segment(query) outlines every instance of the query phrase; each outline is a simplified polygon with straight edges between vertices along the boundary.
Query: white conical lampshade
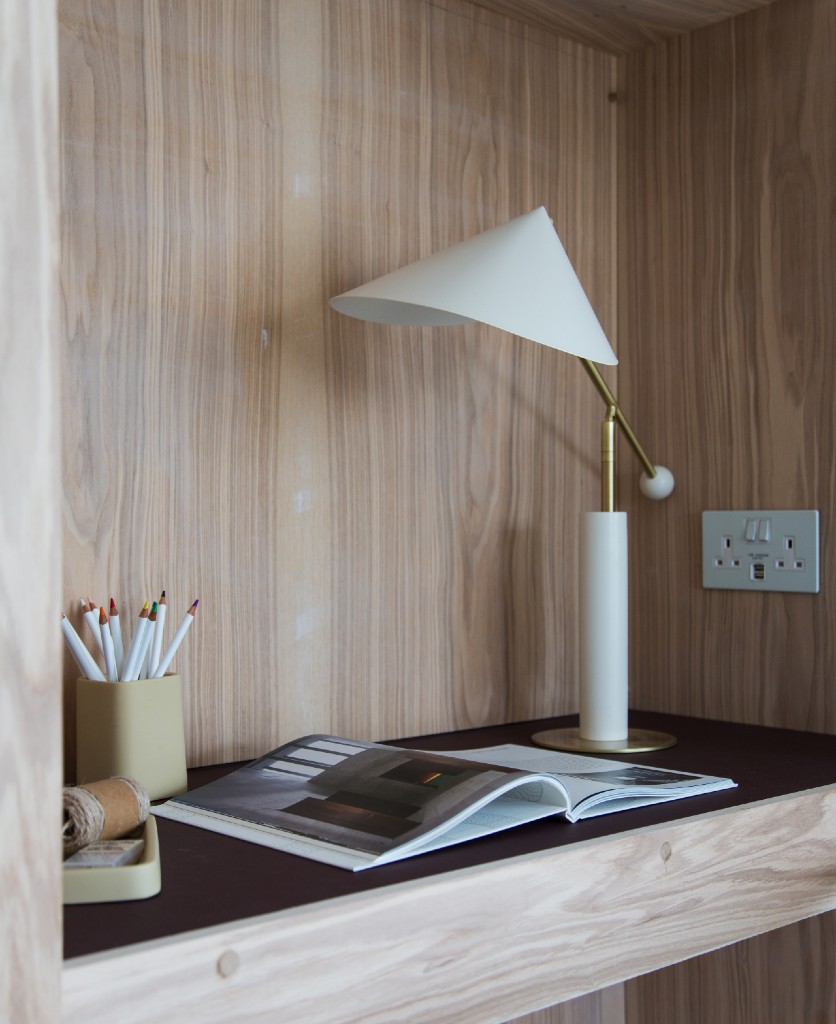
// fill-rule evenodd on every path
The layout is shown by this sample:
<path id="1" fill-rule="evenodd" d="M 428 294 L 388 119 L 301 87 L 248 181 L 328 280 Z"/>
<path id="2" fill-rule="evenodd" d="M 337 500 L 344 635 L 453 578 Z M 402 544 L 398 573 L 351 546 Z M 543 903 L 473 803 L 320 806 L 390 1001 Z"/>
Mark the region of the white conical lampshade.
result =
<path id="1" fill-rule="evenodd" d="M 433 326 L 481 322 L 562 351 L 600 363 L 615 364 L 617 360 L 572 267 L 544 206 L 531 212 L 331 299 L 332 308 L 349 316 L 380 323 Z"/>

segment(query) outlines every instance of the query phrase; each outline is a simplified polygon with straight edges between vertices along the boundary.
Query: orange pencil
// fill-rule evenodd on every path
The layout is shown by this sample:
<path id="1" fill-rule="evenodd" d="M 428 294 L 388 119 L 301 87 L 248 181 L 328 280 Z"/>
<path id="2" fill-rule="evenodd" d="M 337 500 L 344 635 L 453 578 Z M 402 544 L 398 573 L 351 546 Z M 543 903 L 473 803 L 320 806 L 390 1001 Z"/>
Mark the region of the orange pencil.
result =
<path id="1" fill-rule="evenodd" d="M 111 596 L 110 601 L 110 629 L 114 646 L 114 650 L 117 666 L 117 676 L 122 671 L 124 659 L 124 651 L 121 630 L 121 624 L 117 607 L 113 598 Z"/>
<path id="2" fill-rule="evenodd" d="M 107 676 L 110 682 L 116 682 L 118 678 L 118 673 L 113 640 L 106 613 L 101 607 L 99 617 L 99 626 L 103 651 L 104 653 Z"/>

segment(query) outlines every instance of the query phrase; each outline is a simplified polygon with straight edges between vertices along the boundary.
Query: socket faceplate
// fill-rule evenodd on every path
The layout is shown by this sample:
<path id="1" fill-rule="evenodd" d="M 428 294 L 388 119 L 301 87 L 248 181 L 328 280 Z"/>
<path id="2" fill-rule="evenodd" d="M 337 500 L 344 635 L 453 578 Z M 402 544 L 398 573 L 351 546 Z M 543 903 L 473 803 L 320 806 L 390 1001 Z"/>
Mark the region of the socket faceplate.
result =
<path id="1" fill-rule="evenodd" d="M 815 510 L 742 510 L 738 511 L 704 511 L 702 515 L 703 588 L 814 593 L 819 593 L 819 512 Z"/>

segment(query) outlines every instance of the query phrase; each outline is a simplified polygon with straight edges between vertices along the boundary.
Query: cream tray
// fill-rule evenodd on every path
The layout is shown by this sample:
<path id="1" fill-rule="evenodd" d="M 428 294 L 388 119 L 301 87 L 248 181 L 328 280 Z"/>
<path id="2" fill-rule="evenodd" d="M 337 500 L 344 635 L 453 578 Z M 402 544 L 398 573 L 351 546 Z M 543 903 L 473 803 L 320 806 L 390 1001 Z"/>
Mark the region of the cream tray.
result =
<path id="1" fill-rule="evenodd" d="M 63 904 L 73 904 L 111 902 L 144 899 L 156 895 L 161 890 L 161 874 L 159 846 L 156 823 L 152 814 L 146 820 L 142 836 L 145 845 L 141 858 L 137 863 L 112 867 L 63 868 Z"/>

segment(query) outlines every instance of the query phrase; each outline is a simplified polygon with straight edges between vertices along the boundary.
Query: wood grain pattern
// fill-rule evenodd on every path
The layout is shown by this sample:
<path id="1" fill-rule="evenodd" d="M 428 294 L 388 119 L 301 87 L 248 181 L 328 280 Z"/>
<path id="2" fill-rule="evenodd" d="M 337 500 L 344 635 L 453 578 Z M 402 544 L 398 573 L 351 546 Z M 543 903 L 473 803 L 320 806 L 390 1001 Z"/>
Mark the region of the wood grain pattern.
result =
<path id="1" fill-rule="evenodd" d="M 189 1013 L 211 1024 L 237 1020 L 243 1005 L 251 1022 L 280 1019 L 336 1024 L 408 1021 L 412 1024 L 488 1024 L 550 1004 L 836 906 L 832 838 L 836 824 L 836 787 L 828 788 L 589 843 L 348 897 L 107 955 L 72 961 L 64 971 L 64 1019 L 96 1020 L 114 1004 L 124 1008 L 123 1023 L 169 1021 Z M 236 953 L 240 967 L 231 977 L 220 977 L 215 964 L 228 949 Z"/>
<path id="2" fill-rule="evenodd" d="M 836 262 L 833 213 L 836 196 L 836 71 L 832 55 L 836 10 L 828 0 L 784 0 L 764 10 L 628 58 L 622 68 L 621 222 L 622 370 L 620 385 L 650 449 L 678 475 L 677 489 L 664 508 L 651 506 L 622 489 L 631 511 L 632 576 L 634 704 L 657 709 L 825 732 L 836 731 L 836 694 L 832 685 L 835 552 L 827 540 L 836 491 L 834 377 L 832 287 Z M 830 919 L 714 956 L 709 961 L 630 984 L 628 1021 L 721 1021 L 836 1020 L 831 988 L 811 973 L 836 934 Z M 702 591 L 700 569 L 700 512 L 707 508 L 820 508 L 823 539 L 819 596 Z M 710 979 L 706 992 L 739 991 L 739 997 L 687 1000 L 701 980 Z M 816 1012 L 800 1016 L 799 1007 L 816 1003 Z M 820 986 L 798 996 L 804 980 Z"/>
<path id="3" fill-rule="evenodd" d="M 130 615 L 165 587 L 171 615 L 181 615 L 196 595 L 201 598 L 200 616 L 177 660 L 187 685 L 192 757 L 246 756 L 253 730 L 262 738 L 289 727 L 311 728 L 327 703 L 329 641 L 299 624 L 316 618 L 316 600 L 327 601 L 329 559 L 321 557 L 319 538 L 327 532 L 327 475 L 322 467 L 321 422 L 324 418 L 320 291 L 300 237 L 318 237 L 318 168 L 309 166 L 308 130 L 321 105 L 315 86 L 319 54 L 315 6 L 282 4 L 287 36 L 279 30 L 276 5 L 182 4 L 64 5 L 61 14 L 65 207 L 64 291 L 68 344 L 64 368 L 83 413 L 65 435 L 67 605 L 81 594 L 116 595 Z M 261 75 L 266 54 L 281 56 Z M 90 215 L 88 196 L 96 195 L 95 215 Z"/>
<path id="4" fill-rule="evenodd" d="M 593 47 L 617 54 L 623 54 L 642 49 L 672 36 L 696 30 L 768 4 L 775 0 L 632 0 L 629 4 L 621 0 L 469 0 L 478 6 Z"/>
<path id="5" fill-rule="evenodd" d="M 58 255 L 57 45 L 53 8 L 40 0 L 27 5 L 5 4 L 0 9 L 0 230 L 0 472 L 4 481 L 0 493 L 0 661 L 3 667 L 0 700 L 0 868 L 2 911 L 0 915 L 0 1019 L 31 1024 L 51 1024 L 59 1015 L 60 921 L 60 638 L 58 627 L 60 576 L 60 519 L 57 350 L 58 313 L 55 287 Z"/>
<path id="6" fill-rule="evenodd" d="M 357 282 L 543 203 L 550 209 L 606 326 L 613 329 L 614 135 L 611 59 L 568 43 L 503 30 L 505 19 L 448 12 L 415 2 L 235 3 L 124 3 L 65 1 L 61 6 L 65 354 L 65 586 L 67 607 L 82 594 L 121 596 L 131 615 L 163 586 L 176 615 L 200 595 L 199 618 L 176 664 L 186 684 L 189 761 L 194 764 L 251 756 L 307 730 L 330 729 L 364 738 L 403 735 L 567 711 L 575 707 L 575 510 L 594 497 L 597 409 L 578 400 L 580 370 L 566 357 L 487 331 L 423 334 L 372 329 L 328 311 L 326 298 Z M 68 770 L 72 771 L 72 666 L 67 669 Z"/>

